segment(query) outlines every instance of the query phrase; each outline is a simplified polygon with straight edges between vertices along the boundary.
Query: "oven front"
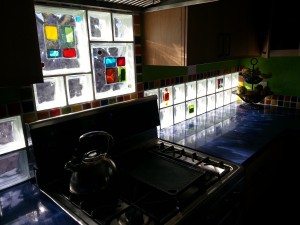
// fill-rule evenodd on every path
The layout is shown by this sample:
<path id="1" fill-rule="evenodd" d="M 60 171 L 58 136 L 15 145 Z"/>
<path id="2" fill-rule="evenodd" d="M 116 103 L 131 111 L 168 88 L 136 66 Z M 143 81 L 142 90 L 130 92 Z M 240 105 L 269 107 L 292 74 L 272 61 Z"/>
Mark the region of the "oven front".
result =
<path id="1" fill-rule="evenodd" d="M 58 119 L 52 118 L 27 124 L 30 150 L 34 156 L 36 179 L 36 185 L 80 224 L 93 225 L 147 225 L 157 225 L 208 224 L 238 224 L 242 212 L 243 194 L 243 172 L 241 166 L 171 143 L 162 140 L 157 137 L 157 128 L 159 121 L 156 96 L 149 96 L 142 99 L 135 100 L 64 116 Z M 70 186 L 72 173 L 64 168 L 67 162 L 78 153 L 79 146 L 78 139 L 83 134 L 95 130 L 108 132 L 114 139 L 114 144 L 108 153 L 118 169 L 115 178 L 111 184 L 103 189 L 83 194 L 70 192 Z M 144 116 L 141 120 L 140 114 Z"/>

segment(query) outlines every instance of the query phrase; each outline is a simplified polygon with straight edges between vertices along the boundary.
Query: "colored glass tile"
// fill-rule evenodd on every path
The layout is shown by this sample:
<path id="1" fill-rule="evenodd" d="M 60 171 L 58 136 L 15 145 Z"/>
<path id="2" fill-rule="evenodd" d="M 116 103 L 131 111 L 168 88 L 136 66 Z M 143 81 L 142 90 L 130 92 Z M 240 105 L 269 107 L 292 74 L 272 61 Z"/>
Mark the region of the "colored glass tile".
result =
<path id="1" fill-rule="evenodd" d="M 96 100 L 91 103 L 92 107 L 93 108 L 100 107 L 100 101 L 98 100 Z"/>
<path id="2" fill-rule="evenodd" d="M 117 70 L 119 70 L 119 81 L 122 82 L 126 81 L 126 68 L 125 67 L 121 67 Z"/>
<path id="3" fill-rule="evenodd" d="M 84 103 L 82 106 L 83 111 L 84 110 L 89 109 L 91 108 L 91 104 L 89 103 Z"/>
<path id="4" fill-rule="evenodd" d="M 41 112 L 37 112 L 38 121 L 39 120 L 49 118 L 49 112 L 47 111 L 39 111 Z"/>
<path id="5" fill-rule="evenodd" d="M 58 40 L 58 30 L 56 26 L 50 25 L 45 25 L 44 29 L 45 31 L 45 36 L 47 40 L 50 40 L 54 41 Z"/>
<path id="6" fill-rule="evenodd" d="M 37 116 L 35 112 L 31 113 L 25 114 L 22 116 L 24 123 L 28 123 L 33 122 L 37 120 Z"/>
<path id="7" fill-rule="evenodd" d="M 116 67 L 116 65 L 117 61 L 115 57 L 105 57 L 105 64 L 106 68 L 109 68 Z"/>
<path id="8" fill-rule="evenodd" d="M 126 64 L 125 57 L 118 57 L 117 60 L 117 66 L 125 66 Z"/>
<path id="9" fill-rule="evenodd" d="M 65 106 L 67 107 L 63 107 L 61 110 L 62 114 L 66 114 L 71 113 L 71 107 L 69 106 Z"/>
<path id="10" fill-rule="evenodd" d="M 51 109 L 50 112 L 50 116 L 53 117 L 61 115 L 61 113 L 60 109 Z"/>
<path id="11" fill-rule="evenodd" d="M 63 57 L 68 58 L 75 58 L 76 56 L 76 49 L 74 48 L 69 48 L 61 50 L 63 51 Z"/>
<path id="12" fill-rule="evenodd" d="M 61 57 L 61 50 L 59 49 L 47 49 L 47 57 L 50 58 L 57 58 Z"/>
<path id="13" fill-rule="evenodd" d="M 107 84 L 109 84 L 113 83 L 118 82 L 118 69 L 116 68 L 109 68 L 107 69 L 106 70 L 106 80 Z"/>
<path id="14" fill-rule="evenodd" d="M 70 48 L 75 47 L 74 29 L 72 26 L 71 26 L 61 26 L 60 29 L 60 38 L 61 44 L 63 48 Z"/>

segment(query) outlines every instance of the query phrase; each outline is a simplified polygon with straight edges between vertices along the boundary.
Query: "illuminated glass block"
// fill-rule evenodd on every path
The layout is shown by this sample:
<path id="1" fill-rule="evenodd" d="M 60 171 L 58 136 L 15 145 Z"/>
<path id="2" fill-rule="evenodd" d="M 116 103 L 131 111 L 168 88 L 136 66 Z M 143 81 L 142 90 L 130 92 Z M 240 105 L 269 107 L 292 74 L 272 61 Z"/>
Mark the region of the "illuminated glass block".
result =
<path id="1" fill-rule="evenodd" d="M 125 66 L 125 57 L 118 57 L 117 60 L 117 66 Z"/>
<path id="2" fill-rule="evenodd" d="M 61 57 L 61 50 L 59 49 L 47 49 L 47 57 L 50 58 L 57 58 Z"/>
<path id="3" fill-rule="evenodd" d="M 116 68 L 107 68 L 106 71 L 106 80 L 107 84 L 114 83 L 118 82 L 118 69 Z"/>
<path id="4" fill-rule="evenodd" d="M 116 67 L 117 63 L 116 65 L 116 58 L 114 57 L 106 57 L 105 60 L 105 64 L 106 68 L 109 68 Z"/>
<path id="5" fill-rule="evenodd" d="M 52 25 L 53 26 L 45 25 L 44 29 L 45 31 L 45 36 L 47 40 L 51 40 L 54 41 L 58 40 L 58 31 L 57 27 Z"/>
<path id="6" fill-rule="evenodd" d="M 63 57 L 68 58 L 75 58 L 76 56 L 76 49 L 74 48 L 66 48 L 68 49 L 64 49 L 62 50 L 63 54 Z"/>

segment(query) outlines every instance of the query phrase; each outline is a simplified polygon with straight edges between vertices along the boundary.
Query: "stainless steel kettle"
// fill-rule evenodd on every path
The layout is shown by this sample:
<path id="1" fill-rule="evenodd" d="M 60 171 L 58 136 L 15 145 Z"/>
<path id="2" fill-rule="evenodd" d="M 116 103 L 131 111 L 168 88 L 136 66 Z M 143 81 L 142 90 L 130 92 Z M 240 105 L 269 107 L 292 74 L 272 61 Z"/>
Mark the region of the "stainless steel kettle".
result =
<path id="1" fill-rule="evenodd" d="M 90 194 L 98 192 L 108 187 L 112 182 L 117 173 L 117 169 L 115 164 L 112 159 L 108 155 L 108 150 L 112 147 L 113 143 L 113 137 L 108 133 L 104 131 L 91 131 L 80 136 L 79 139 L 80 147 L 84 149 L 80 151 L 86 152 L 82 155 L 76 156 L 69 161 L 65 164 L 65 169 L 73 172 L 70 179 L 70 184 L 69 188 L 71 193 L 76 194 Z"/>

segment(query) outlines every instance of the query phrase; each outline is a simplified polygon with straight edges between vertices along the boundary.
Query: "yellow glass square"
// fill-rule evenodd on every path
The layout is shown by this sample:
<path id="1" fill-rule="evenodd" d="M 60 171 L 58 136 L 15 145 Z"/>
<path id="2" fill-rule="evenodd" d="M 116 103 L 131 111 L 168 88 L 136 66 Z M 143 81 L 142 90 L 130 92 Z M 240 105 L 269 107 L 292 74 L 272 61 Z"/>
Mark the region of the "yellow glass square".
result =
<path id="1" fill-rule="evenodd" d="M 56 26 L 52 26 L 46 25 L 45 27 L 45 31 L 46 39 L 49 40 L 55 41 L 58 40 L 58 30 Z"/>

